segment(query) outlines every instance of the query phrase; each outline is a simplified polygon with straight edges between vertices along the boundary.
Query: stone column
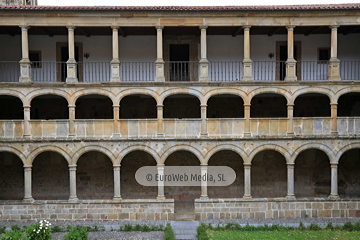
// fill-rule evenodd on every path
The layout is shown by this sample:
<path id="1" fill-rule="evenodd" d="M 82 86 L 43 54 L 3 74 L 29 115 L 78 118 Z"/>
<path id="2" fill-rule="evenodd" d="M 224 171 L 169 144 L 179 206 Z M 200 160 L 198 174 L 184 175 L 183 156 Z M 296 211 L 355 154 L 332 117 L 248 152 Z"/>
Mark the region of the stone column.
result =
<path id="1" fill-rule="evenodd" d="M 251 191 L 251 163 L 244 163 L 244 194 L 243 199 L 246 200 L 252 200 Z"/>
<path id="2" fill-rule="evenodd" d="M 31 202 L 35 199 L 32 198 L 32 165 L 24 165 L 24 200 L 22 201 Z"/>
<path id="3" fill-rule="evenodd" d="M 207 45 L 206 32 L 207 26 L 200 26 L 201 34 L 200 45 L 201 43 L 201 58 L 199 62 L 200 73 L 199 80 L 200 81 L 209 81 L 209 63 L 207 59 Z"/>
<path id="4" fill-rule="evenodd" d="M 75 135 L 75 107 L 77 106 L 73 105 L 70 105 L 68 106 L 69 110 L 69 134 L 68 134 L 70 138 L 71 138 L 75 137 L 76 133 Z"/>
<path id="5" fill-rule="evenodd" d="M 156 26 L 157 32 L 157 58 L 155 63 L 156 67 L 156 74 L 155 81 L 158 82 L 165 82 L 164 67 L 165 64 L 163 58 L 163 30 L 164 26 Z"/>
<path id="6" fill-rule="evenodd" d="M 337 103 L 333 103 L 329 104 L 331 105 L 331 133 L 332 135 L 336 135 L 338 134 L 337 127 Z"/>
<path id="7" fill-rule="evenodd" d="M 337 28 L 340 26 L 330 26 L 331 30 L 331 57 L 329 61 L 328 70 L 328 80 L 332 81 L 341 80 L 340 73 L 340 61 L 337 57 Z"/>
<path id="8" fill-rule="evenodd" d="M 207 185 L 207 181 L 204 180 L 203 177 L 201 179 L 201 195 L 200 199 L 205 200 L 210 199 L 208 198 Z M 201 167 L 201 176 L 202 176 L 206 176 L 206 180 L 207 178 L 208 167 L 207 164 L 202 164 Z"/>
<path id="9" fill-rule="evenodd" d="M 78 200 L 77 196 L 76 181 L 76 165 L 69 165 L 70 181 L 70 194 L 69 201 L 76 201 Z"/>
<path id="10" fill-rule="evenodd" d="M 76 83 L 78 82 L 77 73 L 77 64 L 75 58 L 75 50 L 74 33 L 75 27 L 73 26 L 67 26 L 68 30 L 68 42 L 69 58 L 67 62 L 67 74 L 66 83 Z"/>
<path id="11" fill-rule="evenodd" d="M 114 195 L 113 200 L 121 200 L 121 190 L 120 173 L 120 165 L 115 165 L 113 166 L 114 174 Z"/>
<path id="12" fill-rule="evenodd" d="M 163 200 L 165 199 L 164 192 L 164 181 L 159 181 L 161 180 L 159 179 L 164 180 L 164 170 L 165 166 L 162 164 L 158 164 L 157 167 L 157 173 L 159 177 L 158 186 L 158 193 L 157 200 Z"/>
<path id="13" fill-rule="evenodd" d="M 112 134 L 112 138 L 119 138 L 121 137 L 120 130 L 119 118 L 120 110 L 120 105 L 113 105 L 114 124 L 114 133 Z"/>
<path id="14" fill-rule="evenodd" d="M 244 104 L 244 116 L 245 120 L 244 127 L 244 136 L 247 137 L 251 136 L 250 125 L 250 109 L 251 105 L 249 104 Z"/>
<path id="15" fill-rule="evenodd" d="M 157 106 L 157 136 L 162 137 L 164 136 L 164 132 L 163 119 L 163 105 L 159 104 Z"/>
<path id="16" fill-rule="evenodd" d="M 112 26 L 112 57 L 113 57 L 111 62 L 111 76 L 110 81 L 113 82 L 120 82 L 121 80 L 120 66 L 119 53 L 119 45 L 118 32 L 119 26 Z"/>
<path id="17" fill-rule="evenodd" d="M 20 63 L 20 73 L 19 82 L 26 82 L 24 83 L 32 82 L 31 73 L 31 63 L 29 59 L 29 51 L 28 34 L 28 30 L 30 27 L 26 25 L 22 25 L 21 27 L 20 25 L 21 30 L 22 42 L 22 58 L 19 63 Z"/>
<path id="18" fill-rule="evenodd" d="M 295 200 L 294 187 L 294 163 L 287 163 L 287 194 L 286 199 L 289 200 Z"/>
<path id="19" fill-rule="evenodd" d="M 207 125 L 207 105 L 200 105 L 201 107 L 201 136 L 206 137 L 208 136 Z"/>
<path id="20" fill-rule="evenodd" d="M 288 116 L 287 134 L 288 135 L 292 136 L 293 134 L 294 136 L 293 125 L 293 116 L 294 104 L 287 104 Z"/>
<path id="21" fill-rule="evenodd" d="M 289 26 L 287 27 L 288 33 L 287 45 L 288 47 L 288 57 L 286 63 L 286 74 L 285 81 L 297 81 L 296 70 L 296 61 L 294 58 L 294 26 Z"/>
<path id="22" fill-rule="evenodd" d="M 24 129 L 23 138 L 27 139 L 31 138 L 30 121 L 29 123 L 30 119 L 30 106 L 23 106 L 24 110 Z"/>
<path id="23" fill-rule="evenodd" d="M 250 57 L 250 27 L 252 26 L 244 26 L 244 58 L 242 64 L 243 64 L 242 81 L 251 81 L 253 80 L 252 69 L 252 64 L 253 62 Z"/>
<path id="24" fill-rule="evenodd" d="M 329 198 L 332 199 L 339 199 L 338 192 L 338 163 L 331 163 L 331 192 Z"/>

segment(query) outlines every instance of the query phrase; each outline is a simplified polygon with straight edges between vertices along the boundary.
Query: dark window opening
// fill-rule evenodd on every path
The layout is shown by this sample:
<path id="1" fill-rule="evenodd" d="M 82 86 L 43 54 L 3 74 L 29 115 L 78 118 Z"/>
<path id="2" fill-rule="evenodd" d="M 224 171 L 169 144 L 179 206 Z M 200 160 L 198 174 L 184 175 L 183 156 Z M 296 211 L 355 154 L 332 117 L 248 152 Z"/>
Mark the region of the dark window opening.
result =
<path id="1" fill-rule="evenodd" d="M 330 48 L 318 48 L 318 63 L 323 64 L 327 64 L 330 58 Z"/>
<path id="2" fill-rule="evenodd" d="M 281 95 L 272 93 L 263 93 L 265 94 L 260 94 L 253 97 L 251 101 L 250 116 L 252 118 L 280 118 L 287 117 L 287 101 L 285 97 Z"/>
<path id="3" fill-rule="evenodd" d="M 314 93 L 308 93 L 310 94 L 305 94 L 297 97 L 294 104 L 294 117 L 327 117 L 331 116 L 330 101 L 330 100 L 326 95 Z"/>
<path id="4" fill-rule="evenodd" d="M 42 119 L 46 120 L 53 119 L 68 119 L 69 117 L 68 103 L 66 99 L 60 96 L 52 95 L 44 95 L 36 97 L 31 101 L 30 119 Z"/>
<path id="5" fill-rule="evenodd" d="M 60 49 L 61 53 L 61 57 L 60 70 L 61 81 L 64 82 L 66 81 L 67 73 L 67 65 L 66 63 L 69 59 L 69 53 L 68 46 L 64 47 L 61 47 Z M 78 63 L 79 59 L 79 47 L 77 46 L 75 46 L 75 59 Z M 77 76 L 79 79 L 79 66 L 77 69 Z"/>
<path id="6" fill-rule="evenodd" d="M 213 96 L 208 100 L 207 105 L 207 118 L 243 118 L 244 116 L 244 107 L 243 105 L 244 103 L 241 97 L 234 95 L 227 94 L 224 94 L 220 95 Z"/>
<path id="7" fill-rule="evenodd" d="M 81 97 L 76 101 L 75 116 L 76 119 L 113 119 L 113 109 L 112 104 L 113 106 L 112 100 L 105 96 L 97 95 L 87 95 Z"/>
<path id="8" fill-rule="evenodd" d="M 150 119 L 157 118 L 157 113 L 156 100 L 150 96 L 146 95 L 131 95 L 123 98 L 120 103 L 120 119 Z"/>
<path id="9" fill-rule="evenodd" d="M 200 102 L 198 98 L 197 97 L 185 94 L 176 94 L 178 95 L 174 95 L 167 97 L 164 101 L 164 106 L 163 110 L 164 118 L 180 118 L 178 119 L 187 118 L 199 118 L 201 117 L 200 110 Z"/>
<path id="10" fill-rule="evenodd" d="M 35 51 L 31 50 L 30 52 L 29 50 L 29 59 L 31 62 L 32 69 L 33 68 L 42 68 L 41 59 L 41 51 Z"/>
<path id="11" fill-rule="evenodd" d="M 360 93 L 350 93 L 343 95 L 339 98 L 338 103 L 338 116 L 341 117 L 360 116 Z"/>
<path id="12" fill-rule="evenodd" d="M 189 50 L 189 44 L 170 44 L 170 81 L 190 81 Z"/>
<path id="13" fill-rule="evenodd" d="M 1 107 L 0 116 L 0 120 L 23 120 L 24 118 L 23 104 L 21 100 L 19 98 L 11 96 L 7 96 L 3 95 L 4 96 L 0 96 L 0 109 Z"/>

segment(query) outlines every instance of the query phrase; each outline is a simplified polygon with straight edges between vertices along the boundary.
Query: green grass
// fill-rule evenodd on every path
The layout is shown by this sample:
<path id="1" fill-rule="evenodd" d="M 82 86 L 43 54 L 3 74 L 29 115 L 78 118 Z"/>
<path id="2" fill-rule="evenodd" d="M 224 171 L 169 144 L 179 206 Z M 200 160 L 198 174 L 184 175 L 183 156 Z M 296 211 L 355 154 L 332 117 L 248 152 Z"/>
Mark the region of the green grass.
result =
<path id="1" fill-rule="evenodd" d="M 207 230 L 208 235 L 211 240 L 239 240 L 237 239 L 246 240 L 264 240 L 262 239 L 271 240 L 302 240 L 306 239 L 327 240 L 356 240 L 360 239 L 360 232 L 333 231 L 328 230 L 312 231 L 301 231 L 297 230 L 293 231 L 288 231 L 284 230 L 280 231 L 235 231 L 231 230 L 227 231 L 217 231 Z"/>

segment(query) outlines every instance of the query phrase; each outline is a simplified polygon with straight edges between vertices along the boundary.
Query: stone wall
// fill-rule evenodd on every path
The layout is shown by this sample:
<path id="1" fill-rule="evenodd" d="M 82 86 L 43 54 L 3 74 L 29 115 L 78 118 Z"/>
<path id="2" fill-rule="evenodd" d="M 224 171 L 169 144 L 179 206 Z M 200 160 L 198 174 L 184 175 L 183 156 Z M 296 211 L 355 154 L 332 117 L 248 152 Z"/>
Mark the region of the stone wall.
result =
<path id="1" fill-rule="evenodd" d="M 60 221 L 101 220 L 107 221 L 116 220 L 173 220 L 173 214 L 174 204 L 172 200 L 157 201 L 155 200 L 124 200 L 120 202 L 106 201 L 80 201 L 77 203 L 72 203 L 53 201 L 40 201 L 33 204 L 13 201 L 14 202 L 8 202 L 0 201 L 0 221 L 38 221 L 44 219 L 51 221 Z"/>
<path id="2" fill-rule="evenodd" d="M 360 201 L 358 200 L 329 201 L 325 200 L 313 201 L 301 201 L 299 200 L 290 202 L 284 201 L 245 201 L 241 199 L 211 199 L 209 200 L 196 200 L 195 205 L 195 214 L 196 220 L 214 219 L 219 218 L 224 219 L 247 218 L 263 219 L 266 218 L 316 218 L 331 217 L 335 218 L 346 217 L 354 218 L 355 217 L 360 218 Z"/>

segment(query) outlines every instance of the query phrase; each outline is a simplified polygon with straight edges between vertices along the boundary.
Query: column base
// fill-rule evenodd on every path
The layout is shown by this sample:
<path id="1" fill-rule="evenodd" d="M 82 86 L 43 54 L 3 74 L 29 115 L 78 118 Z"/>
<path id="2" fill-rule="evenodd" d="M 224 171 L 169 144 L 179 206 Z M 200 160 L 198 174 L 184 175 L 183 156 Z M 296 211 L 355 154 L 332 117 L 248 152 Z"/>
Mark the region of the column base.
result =
<path id="1" fill-rule="evenodd" d="M 199 64 L 200 71 L 198 72 L 200 72 L 199 81 L 202 82 L 210 81 L 209 74 L 208 75 L 209 69 L 209 63 L 207 59 L 200 59 Z"/>
<path id="2" fill-rule="evenodd" d="M 34 199 L 31 197 L 27 197 L 29 198 L 25 198 L 24 197 L 23 202 L 30 203 L 34 202 Z"/>
<path id="3" fill-rule="evenodd" d="M 287 132 L 286 135 L 289 136 L 294 136 L 295 135 L 294 132 Z"/>
<path id="4" fill-rule="evenodd" d="M 26 139 L 31 139 L 31 135 L 25 135 L 24 133 L 23 138 Z"/>
<path id="5" fill-rule="evenodd" d="M 79 199 L 75 196 L 70 196 L 68 201 L 71 202 L 77 202 Z"/>
<path id="6" fill-rule="evenodd" d="M 249 196 L 243 196 L 243 200 L 253 200 L 253 199 L 251 195 Z"/>
<path id="7" fill-rule="evenodd" d="M 69 133 L 68 138 L 75 138 L 77 136 L 74 134 L 70 134 Z"/>
<path id="8" fill-rule="evenodd" d="M 209 197 L 206 195 L 201 195 L 200 200 L 209 200 Z"/>
<path id="9" fill-rule="evenodd" d="M 251 76 L 243 76 L 241 80 L 242 81 L 247 82 L 254 81 L 253 77 Z"/>
<path id="10" fill-rule="evenodd" d="M 331 131 L 331 135 L 338 135 L 338 132 L 336 131 Z"/>
<path id="11" fill-rule="evenodd" d="M 328 198 L 328 199 L 333 200 L 339 200 L 340 199 L 339 195 L 331 194 L 330 195 Z"/>
<path id="12" fill-rule="evenodd" d="M 341 80 L 340 73 L 340 60 L 336 58 L 333 58 L 329 60 L 328 67 L 328 80 L 331 81 L 337 81 Z"/>
<path id="13" fill-rule="evenodd" d="M 252 81 L 254 80 L 252 74 L 252 67 L 253 61 L 250 59 L 244 59 L 242 63 L 243 69 L 243 75 L 241 81 L 248 82 L 248 81 Z"/>
<path id="14" fill-rule="evenodd" d="M 164 133 L 157 133 L 157 137 L 164 137 L 165 136 Z"/>
<path id="15" fill-rule="evenodd" d="M 155 77 L 155 81 L 158 82 L 165 82 L 165 77 Z"/>
<path id="16" fill-rule="evenodd" d="M 207 133 L 202 133 L 200 134 L 202 138 L 203 137 L 208 137 L 208 133 L 206 132 Z"/>
<path id="17" fill-rule="evenodd" d="M 251 132 L 245 132 L 244 135 L 244 137 L 251 137 Z"/>
<path id="18" fill-rule="evenodd" d="M 296 81 L 298 80 L 296 74 L 296 63 L 297 63 L 295 59 L 288 59 L 286 62 L 286 75 L 284 79 L 284 81 Z"/>
<path id="19" fill-rule="evenodd" d="M 66 83 L 78 83 L 78 78 L 66 78 Z"/>
<path id="20" fill-rule="evenodd" d="M 165 200 L 166 199 L 164 195 L 158 195 L 156 199 L 157 200 Z"/>
<path id="21" fill-rule="evenodd" d="M 111 77 L 110 80 L 110 82 L 121 82 L 121 81 L 120 77 Z"/>
<path id="22" fill-rule="evenodd" d="M 122 200 L 121 196 L 119 197 L 113 197 L 113 201 L 121 201 Z"/>
<path id="23" fill-rule="evenodd" d="M 112 136 L 112 138 L 117 138 L 115 139 L 121 138 L 121 134 L 119 133 L 113 133 Z"/>
<path id="24" fill-rule="evenodd" d="M 296 199 L 295 195 L 288 195 L 284 198 L 287 200 L 296 200 Z"/>
<path id="25" fill-rule="evenodd" d="M 33 81 L 31 77 L 19 77 L 19 82 L 24 83 L 32 83 Z"/>

